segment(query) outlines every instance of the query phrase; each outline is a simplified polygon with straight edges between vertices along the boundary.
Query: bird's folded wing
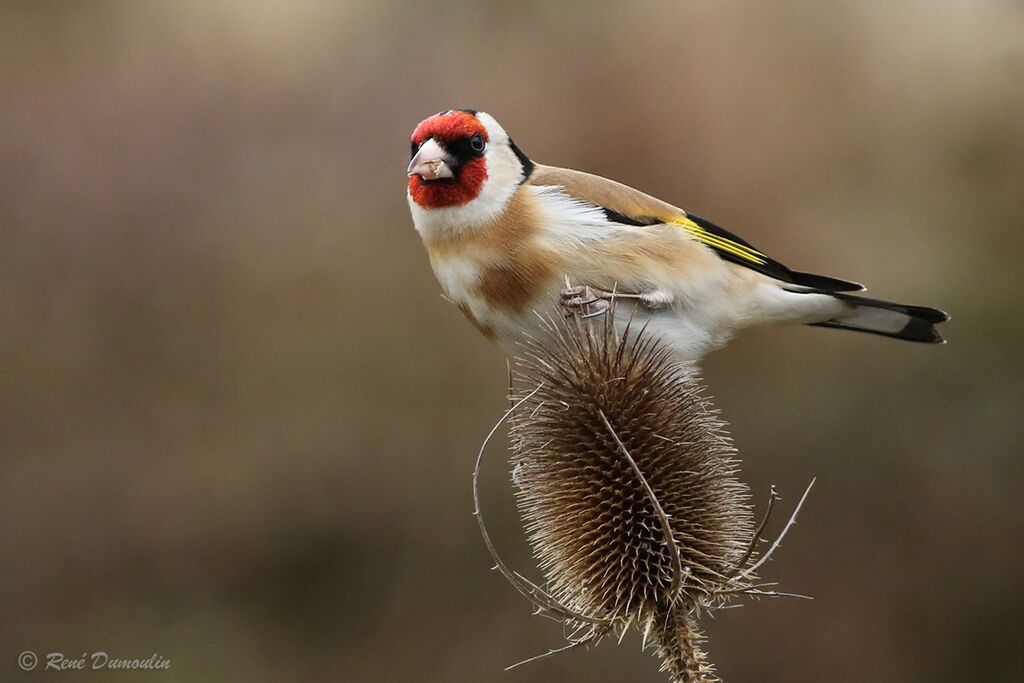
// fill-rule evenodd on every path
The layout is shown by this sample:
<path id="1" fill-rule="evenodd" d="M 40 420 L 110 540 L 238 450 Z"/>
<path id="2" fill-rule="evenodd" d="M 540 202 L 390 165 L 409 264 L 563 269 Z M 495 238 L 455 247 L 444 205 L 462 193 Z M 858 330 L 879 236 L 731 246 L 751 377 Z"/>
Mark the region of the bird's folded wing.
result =
<path id="1" fill-rule="evenodd" d="M 581 202 L 602 208 L 609 222 L 640 227 L 661 224 L 677 226 L 726 260 L 756 271 L 780 281 L 827 291 L 854 291 L 864 289 L 860 284 L 830 277 L 794 271 L 768 256 L 746 241 L 707 220 L 625 185 L 602 177 L 574 170 L 538 165 L 528 181 L 532 185 L 561 187 L 567 195 Z"/>

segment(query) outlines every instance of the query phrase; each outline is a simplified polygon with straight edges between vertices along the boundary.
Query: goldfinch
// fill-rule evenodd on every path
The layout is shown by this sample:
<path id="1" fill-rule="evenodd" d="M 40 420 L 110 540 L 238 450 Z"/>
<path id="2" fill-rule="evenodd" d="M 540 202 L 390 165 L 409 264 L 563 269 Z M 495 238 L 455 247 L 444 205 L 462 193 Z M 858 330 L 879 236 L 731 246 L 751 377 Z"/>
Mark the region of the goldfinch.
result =
<path id="1" fill-rule="evenodd" d="M 696 361 L 725 344 L 742 328 L 769 323 L 794 323 L 860 331 L 916 342 L 944 343 L 935 325 L 949 319 L 943 311 L 851 295 L 863 286 L 840 279 L 791 270 L 749 243 L 709 221 L 625 185 L 588 173 L 533 163 L 491 115 L 473 110 L 448 110 L 419 122 L 412 134 L 407 196 L 415 228 L 426 246 L 433 269 L 446 297 L 485 335 L 512 355 L 521 336 L 536 329 L 542 316 L 576 310 L 595 316 L 607 310 L 613 297 L 636 305 L 617 307 L 616 317 L 636 317 L 670 346 L 679 359 Z"/>

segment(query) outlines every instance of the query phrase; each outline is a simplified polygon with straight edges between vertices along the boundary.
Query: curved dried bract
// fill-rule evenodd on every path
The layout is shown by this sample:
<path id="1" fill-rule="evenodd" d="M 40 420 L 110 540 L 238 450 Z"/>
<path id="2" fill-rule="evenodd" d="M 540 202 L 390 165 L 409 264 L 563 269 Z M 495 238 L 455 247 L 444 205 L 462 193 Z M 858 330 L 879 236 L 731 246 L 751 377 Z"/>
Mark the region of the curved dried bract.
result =
<path id="1" fill-rule="evenodd" d="M 606 626 L 611 623 L 610 619 L 589 617 L 564 606 L 542 589 L 534 584 L 517 572 L 511 571 L 497 552 L 484 522 L 479 497 L 479 475 L 484 454 L 493 435 L 521 404 L 528 400 L 543 387 L 539 387 L 514 403 L 498 421 L 485 438 L 478 452 L 473 474 L 472 485 L 474 504 L 474 515 L 477 519 L 479 528 L 485 544 L 495 563 L 495 568 L 525 597 L 532 602 L 539 613 L 546 613 L 563 620 L 571 620 L 591 624 L 597 627 Z M 569 648 L 562 648 L 550 654 Z"/>

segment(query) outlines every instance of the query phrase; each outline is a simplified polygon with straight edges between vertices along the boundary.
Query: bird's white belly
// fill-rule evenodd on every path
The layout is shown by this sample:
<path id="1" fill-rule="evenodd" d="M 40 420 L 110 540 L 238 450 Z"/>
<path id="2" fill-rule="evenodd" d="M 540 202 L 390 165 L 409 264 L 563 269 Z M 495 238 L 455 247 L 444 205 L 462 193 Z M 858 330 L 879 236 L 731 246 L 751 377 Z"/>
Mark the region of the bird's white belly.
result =
<path id="1" fill-rule="evenodd" d="M 646 334 L 660 340 L 671 348 L 676 359 L 682 361 L 698 361 L 708 353 L 724 345 L 731 336 L 722 326 L 708 324 L 706 320 L 698 319 L 684 311 L 672 310 L 663 311 L 638 311 L 631 324 L 632 329 L 637 330 L 646 325 Z M 616 323 L 620 331 L 624 329 L 629 317 L 627 313 L 621 312 L 616 316 Z"/>
<path id="2" fill-rule="evenodd" d="M 619 300 L 614 310 L 616 328 L 621 336 L 628 327 L 633 334 L 644 328 L 648 334 L 670 347 L 675 358 L 680 361 L 698 361 L 706 354 L 725 345 L 735 332 L 735 322 L 730 312 L 699 307 L 693 308 L 678 303 L 664 308 L 652 309 L 628 300 Z M 546 334 L 545 321 L 559 322 L 566 314 L 560 303 L 559 287 L 553 290 L 545 302 L 538 302 L 530 310 L 520 314 L 491 314 L 486 324 L 495 331 L 499 345 L 507 355 L 514 356 L 522 353 L 521 342 L 525 334 L 540 339 Z M 590 319 L 596 324 L 604 324 L 602 316 Z"/>

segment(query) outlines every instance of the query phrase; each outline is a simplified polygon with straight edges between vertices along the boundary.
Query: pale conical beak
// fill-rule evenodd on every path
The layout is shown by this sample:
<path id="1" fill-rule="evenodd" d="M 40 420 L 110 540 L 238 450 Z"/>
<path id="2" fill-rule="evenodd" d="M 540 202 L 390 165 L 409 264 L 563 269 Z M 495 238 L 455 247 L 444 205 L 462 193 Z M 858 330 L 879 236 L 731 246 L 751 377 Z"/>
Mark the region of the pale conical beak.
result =
<path id="1" fill-rule="evenodd" d="M 434 180 L 454 177 L 451 167 L 455 159 L 449 155 L 435 139 L 431 138 L 421 146 L 409 164 L 407 171 L 409 176 L 418 175 L 425 180 Z"/>

